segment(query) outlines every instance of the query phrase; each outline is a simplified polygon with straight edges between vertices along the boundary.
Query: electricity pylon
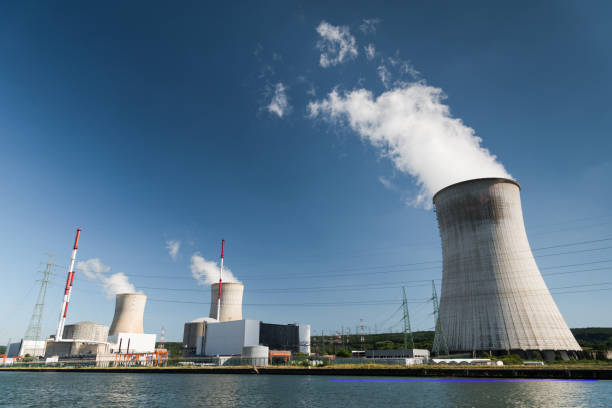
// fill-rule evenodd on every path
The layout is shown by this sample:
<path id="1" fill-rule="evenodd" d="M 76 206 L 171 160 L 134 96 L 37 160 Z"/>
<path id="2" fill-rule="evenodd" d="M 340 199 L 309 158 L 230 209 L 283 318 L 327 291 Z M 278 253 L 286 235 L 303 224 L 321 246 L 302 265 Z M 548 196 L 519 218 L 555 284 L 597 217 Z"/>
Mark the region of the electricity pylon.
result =
<path id="1" fill-rule="evenodd" d="M 415 348 L 413 336 L 411 329 L 409 313 L 408 304 L 406 297 L 405 287 L 402 287 L 403 299 L 402 305 L 403 313 L 404 338 L 404 349 L 408 349 L 408 338 L 410 341 L 411 349 Z"/>
<path id="2" fill-rule="evenodd" d="M 42 279 L 38 280 L 41 284 L 37 300 L 27 329 L 24 336 L 24 340 L 40 341 L 42 328 L 42 321 L 44 310 L 46 293 L 49 281 L 50 281 L 53 274 L 52 268 L 58 266 L 52 262 L 54 254 L 46 254 L 49 256 L 49 260 L 45 263 L 41 262 L 42 265 L 45 265 L 45 269 L 41 271 L 43 275 Z M 38 343 L 36 343 L 35 351 L 37 354 Z"/>
<path id="3" fill-rule="evenodd" d="M 432 349 L 433 353 L 437 355 L 443 354 L 445 355 L 449 355 L 449 351 L 443 330 L 439 315 L 439 306 L 435 283 L 432 279 L 432 298 L 434 313 L 435 328 L 435 332 L 434 343 Z"/>

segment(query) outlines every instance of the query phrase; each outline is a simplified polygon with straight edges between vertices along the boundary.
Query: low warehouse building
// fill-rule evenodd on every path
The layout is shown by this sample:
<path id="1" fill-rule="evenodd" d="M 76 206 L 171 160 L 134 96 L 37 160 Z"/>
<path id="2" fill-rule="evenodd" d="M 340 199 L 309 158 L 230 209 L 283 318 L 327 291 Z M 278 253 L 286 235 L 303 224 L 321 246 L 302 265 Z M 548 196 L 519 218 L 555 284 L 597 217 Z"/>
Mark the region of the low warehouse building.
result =
<path id="1" fill-rule="evenodd" d="M 426 360 L 430 358 L 430 352 L 426 349 L 390 349 L 386 350 L 367 350 L 364 357 L 369 358 L 422 358 Z"/>

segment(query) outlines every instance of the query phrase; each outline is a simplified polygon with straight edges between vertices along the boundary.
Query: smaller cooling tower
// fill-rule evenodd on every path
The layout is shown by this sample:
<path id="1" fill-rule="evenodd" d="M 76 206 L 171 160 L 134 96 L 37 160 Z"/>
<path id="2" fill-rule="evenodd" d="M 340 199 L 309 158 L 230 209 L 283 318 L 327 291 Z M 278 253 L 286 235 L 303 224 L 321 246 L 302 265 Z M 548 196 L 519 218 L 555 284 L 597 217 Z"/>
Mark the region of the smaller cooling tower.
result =
<path id="1" fill-rule="evenodd" d="M 241 283 L 227 283 L 223 282 L 221 286 L 221 304 L 220 315 L 218 319 L 220 322 L 238 320 L 242 320 L 242 298 L 244 289 L 244 285 Z M 211 284 L 211 304 L 209 317 L 217 318 L 218 297 L 219 283 Z"/>
<path id="2" fill-rule="evenodd" d="M 107 340 L 109 329 L 109 327 L 104 325 L 89 321 L 83 321 L 68 325 L 65 325 L 62 337 L 64 339 L 81 340 L 85 341 L 104 342 Z"/>
<path id="3" fill-rule="evenodd" d="M 139 334 L 143 333 L 143 318 L 146 301 L 146 295 L 138 293 L 124 293 L 122 294 L 117 294 L 116 299 L 115 314 L 110 328 L 109 335 L 110 336 L 120 333 L 130 333 Z"/>

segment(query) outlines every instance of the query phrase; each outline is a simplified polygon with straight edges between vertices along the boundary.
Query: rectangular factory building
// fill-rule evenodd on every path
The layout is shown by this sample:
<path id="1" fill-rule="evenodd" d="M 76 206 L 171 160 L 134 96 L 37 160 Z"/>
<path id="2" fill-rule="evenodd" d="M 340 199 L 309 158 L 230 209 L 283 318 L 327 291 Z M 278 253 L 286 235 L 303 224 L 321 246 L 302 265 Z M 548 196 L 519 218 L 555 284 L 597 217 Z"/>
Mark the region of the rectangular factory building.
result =
<path id="1" fill-rule="evenodd" d="M 203 335 L 198 337 L 196 355 L 219 356 L 241 355 L 243 347 L 256 346 L 266 346 L 273 350 L 310 353 L 310 326 L 290 324 L 286 325 L 264 323 L 257 320 L 238 320 L 223 322 L 207 323 Z M 184 344 L 184 348 L 191 346 Z"/>

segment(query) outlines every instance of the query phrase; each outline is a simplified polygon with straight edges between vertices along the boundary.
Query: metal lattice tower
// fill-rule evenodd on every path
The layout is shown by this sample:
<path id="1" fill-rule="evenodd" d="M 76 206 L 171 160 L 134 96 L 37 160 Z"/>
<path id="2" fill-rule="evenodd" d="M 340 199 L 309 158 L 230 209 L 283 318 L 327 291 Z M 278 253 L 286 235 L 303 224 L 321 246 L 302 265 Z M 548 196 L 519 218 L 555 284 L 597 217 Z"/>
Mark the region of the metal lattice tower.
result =
<path id="1" fill-rule="evenodd" d="M 409 314 L 408 304 L 406 296 L 405 287 L 402 287 L 403 301 L 402 300 L 403 317 L 404 339 L 404 348 L 408 350 L 408 340 L 410 340 L 411 349 L 415 348 L 413 336 L 411 329 L 410 319 Z"/>
<path id="2" fill-rule="evenodd" d="M 437 355 L 449 355 L 449 351 L 447 343 L 444 334 L 439 316 L 439 306 L 437 293 L 435 283 L 432 279 L 432 299 L 434 312 L 435 330 L 435 334 L 433 346 L 433 352 Z"/>
<path id="3" fill-rule="evenodd" d="M 365 330 L 364 319 L 361 318 L 360 321 L 360 327 L 359 325 L 360 333 L 360 337 L 361 349 L 364 350 L 365 350 Z"/>
<path id="4" fill-rule="evenodd" d="M 43 312 L 44 312 L 45 300 L 48 284 L 53 274 L 52 268 L 58 266 L 52 262 L 54 254 L 47 254 L 50 259 L 46 262 L 41 262 L 42 265 L 45 265 L 45 269 L 41 271 L 43 275 L 42 279 L 38 280 L 41 284 L 37 300 L 33 310 L 29 324 L 24 336 L 24 340 L 40 341 L 41 336 Z"/>

